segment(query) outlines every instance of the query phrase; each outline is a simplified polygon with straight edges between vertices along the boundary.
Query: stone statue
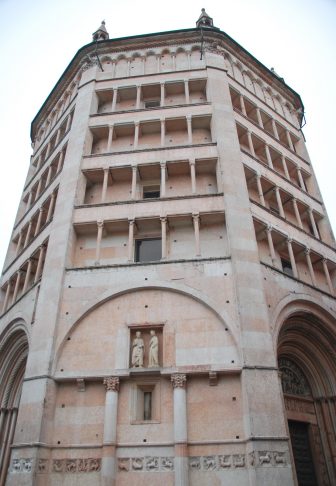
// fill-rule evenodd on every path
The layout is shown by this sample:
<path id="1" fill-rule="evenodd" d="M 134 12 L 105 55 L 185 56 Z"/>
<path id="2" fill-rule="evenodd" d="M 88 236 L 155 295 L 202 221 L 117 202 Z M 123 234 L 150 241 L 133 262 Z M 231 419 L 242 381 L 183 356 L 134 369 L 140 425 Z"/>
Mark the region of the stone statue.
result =
<path id="1" fill-rule="evenodd" d="M 137 336 L 133 339 L 132 346 L 132 354 L 131 361 L 132 367 L 143 367 L 144 357 L 144 342 L 142 338 L 141 337 L 141 332 L 137 330 L 136 335 Z"/>
<path id="2" fill-rule="evenodd" d="M 151 337 L 149 345 L 149 355 L 148 366 L 151 367 L 159 367 L 158 351 L 159 349 L 158 337 L 156 335 L 154 330 L 151 330 L 150 333 Z"/>

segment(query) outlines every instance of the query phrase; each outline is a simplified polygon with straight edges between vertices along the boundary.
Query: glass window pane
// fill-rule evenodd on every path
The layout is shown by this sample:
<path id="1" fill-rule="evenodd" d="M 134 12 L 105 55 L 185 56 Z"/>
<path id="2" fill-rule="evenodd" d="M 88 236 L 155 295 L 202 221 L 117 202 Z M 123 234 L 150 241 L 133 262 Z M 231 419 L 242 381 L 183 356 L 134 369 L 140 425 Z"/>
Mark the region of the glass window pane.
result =
<path id="1" fill-rule="evenodd" d="M 157 238 L 153 239 L 136 240 L 136 243 L 135 247 L 136 251 L 135 260 L 138 262 L 143 262 L 156 261 L 161 259 L 161 238 Z"/>

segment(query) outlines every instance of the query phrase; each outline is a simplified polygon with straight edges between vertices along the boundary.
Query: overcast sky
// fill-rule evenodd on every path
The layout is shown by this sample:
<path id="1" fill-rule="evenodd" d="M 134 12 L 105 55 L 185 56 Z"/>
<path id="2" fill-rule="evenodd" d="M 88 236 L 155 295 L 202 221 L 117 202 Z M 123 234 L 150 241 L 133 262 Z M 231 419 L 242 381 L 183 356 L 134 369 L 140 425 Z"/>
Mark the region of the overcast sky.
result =
<path id="1" fill-rule="evenodd" d="M 0 127 L 1 145 L 0 184 L 0 266 L 4 260 L 32 151 L 30 144 L 30 123 L 77 50 L 92 39 L 91 34 L 99 27 L 101 20 L 105 19 L 110 38 L 194 27 L 202 7 L 214 18 L 214 24 L 233 38 L 269 68 L 273 67 L 285 79 L 286 83 L 301 95 L 305 108 L 307 124 L 304 129 L 309 152 L 334 232 L 336 228 L 336 177 L 334 144 L 336 137 L 334 114 L 336 107 L 336 33 L 336 0 L 236 0 L 232 2 L 223 0 L 191 1 L 171 0 L 167 2 L 126 0 L 0 0 L 0 55 L 1 63 L 0 92 Z"/>

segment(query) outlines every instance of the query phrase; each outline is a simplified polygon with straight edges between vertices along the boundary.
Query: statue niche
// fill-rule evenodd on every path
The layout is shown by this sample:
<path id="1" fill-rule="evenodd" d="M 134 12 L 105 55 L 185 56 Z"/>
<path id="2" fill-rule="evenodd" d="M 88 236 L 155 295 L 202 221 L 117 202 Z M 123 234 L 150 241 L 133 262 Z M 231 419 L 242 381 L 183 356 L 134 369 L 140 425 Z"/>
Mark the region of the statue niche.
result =
<path id="1" fill-rule="evenodd" d="M 131 368 L 139 369 L 144 368 L 160 368 L 160 357 L 162 334 L 161 329 L 145 329 L 143 328 L 134 330 L 131 335 L 130 364 Z"/>

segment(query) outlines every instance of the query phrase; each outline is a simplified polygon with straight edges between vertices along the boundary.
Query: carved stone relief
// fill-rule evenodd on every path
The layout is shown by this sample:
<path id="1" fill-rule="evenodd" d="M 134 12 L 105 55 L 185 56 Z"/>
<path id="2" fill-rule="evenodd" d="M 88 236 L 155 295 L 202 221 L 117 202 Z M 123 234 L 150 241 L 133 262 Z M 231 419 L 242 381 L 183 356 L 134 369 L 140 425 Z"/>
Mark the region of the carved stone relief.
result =
<path id="1" fill-rule="evenodd" d="M 118 458 L 118 468 L 119 472 L 126 472 L 130 471 L 135 472 L 165 472 L 174 470 L 174 457 L 161 457 L 145 456 L 147 457 L 125 458 Z"/>
<path id="2" fill-rule="evenodd" d="M 306 396 L 310 396 L 311 394 L 310 388 L 307 380 L 301 369 L 292 361 L 286 358 L 279 358 L 279 369 L 281 372 L 281 377 L 283 392 L 287 394 Z"/>
<path id="3" fill-rule="evenodd" d="M 101 459 L 97 458 L 86 458 L 84 459 L 54 459 L 52 465 L 52 471 L 56 473 L 83 473 L 96 472 L 100 471 L 101 467 Z"/>
<path id="4" fill-rule="evenodd" d="M 161 349 L 160 339 L 162 339 L 162 331 L 151 329 L 150 330 L 141 328 L 131 332 L 130 366 L 135 369 L 140 368 L 156 368 L 160 367 L 160 353 Z"/>
<path id="5" fill-rule="evenodd" d="M 28 473 L 32 471 L 33 463 L 33 459 L 29 458 L 20 458 L 16 459 L 13 459 L 11 464 L 10 471 L 12 473 Z"/>
<path id="6" fill-rule="evenodd" d="M 287 463 L 286 453 L 277 451 L 260 451 L 256 453 L 254 452 L 248 453 L 248 460 L 247 462 L 245 454 L 235 454 L 207 456 L 194 456 L 189 458 L 189 469 L 196 471 L 217 471 L 232 468 L 240 468 L 258 466 L 266 467 L 269 466 L 285 466 Z M 256 455 L 257 453 L 257 462 L 256 459 Z"/>

